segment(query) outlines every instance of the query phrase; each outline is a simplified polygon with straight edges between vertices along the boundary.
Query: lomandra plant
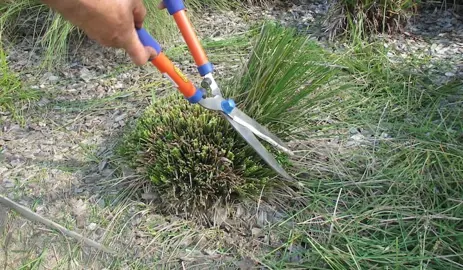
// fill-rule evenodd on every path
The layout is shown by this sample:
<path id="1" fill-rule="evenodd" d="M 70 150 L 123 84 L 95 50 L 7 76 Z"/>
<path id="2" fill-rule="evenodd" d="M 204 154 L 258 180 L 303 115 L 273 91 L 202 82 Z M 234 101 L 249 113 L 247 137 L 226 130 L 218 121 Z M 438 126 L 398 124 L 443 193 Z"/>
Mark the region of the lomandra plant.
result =
<path id="1" fill-rule="evenodd" d="M 144 181 L 155 187 L 155 191 L 161 201 L 160 206 L 161 211 L 171 214 L 182 213 L 198 217 L 216 204 L 224 205 L 242 196 L 257 194 L 264 188 L 268 181 L 275 173 L 263 163 L 246 143 L 231 127 L 222 117 L 199 106 L 190 105 L 180 94 L 173 94 L 155 101 L 150 106 L 138 120 L 135 126 L 124 138 L 117 150 L 117 154 L 127 160 L 129 165 L 141 175 Z"/>
<path id="2" fill-rule="evenodd" d="M 338 36 L 350 36 L 354 38 L 364 38 L 366 34 L 384 32 L 391 33 L 400 32 L 407 23 L 409 18 L 416 10 L 418 1 L 412 0 L 332 0 L 331 6 L 325 23 L 325 27 L 332 39 Z"/>
<path id="3" fill-rule="evenodd" d="M 224 87 L 224 95 L 234 97 L 239 107 L 259 122 L 272 128 L 279 137 L 286 138 L 290 133 L 296 137 L 298 131 L 304 132 L 304 126 L 308 125 L 318 109 L 322 106 L 324 100 L 335 97 L 339 90 L 339 85 L 335 86 L 331 84 L 336 80 L 339 69 L 330 65 L 328 60 L 329 54 L 316 42 L 305 36 L 299 35 L 293 28 L 286 28 L 274 22 L 263 23 L 260 33 L 253 43 L 251 52 L 248 61 L 232 79 Z"/>

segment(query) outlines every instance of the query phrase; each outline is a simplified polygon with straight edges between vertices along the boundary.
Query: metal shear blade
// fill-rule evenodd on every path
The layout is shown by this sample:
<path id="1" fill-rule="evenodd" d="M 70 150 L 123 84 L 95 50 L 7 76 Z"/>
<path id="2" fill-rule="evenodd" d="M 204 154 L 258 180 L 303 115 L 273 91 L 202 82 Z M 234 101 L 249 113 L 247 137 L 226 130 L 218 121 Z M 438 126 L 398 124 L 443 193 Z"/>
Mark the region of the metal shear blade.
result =
<path id="1" fill-rule="evenodd" d="M 272 167 L 275 171 L 288 180 L 292 180 L 292 178 L 279 164 L 276 160 L 265 148 L 258 140 L 255 135 L 259 137 L 288 154 L 293 155 L 293 152 L 277 137 L 266 128 L 255 121 L 235 106 L 233 101 L 228 111 L 224 110 L 223 103 L 228 104 L 229 100 L 225 100 L 223 97 L 220 89 L 213 77 L 211 73 L 205 76 L 202 84 L 211 90 L 213 97 L 205 98 L 198 103 L 205 108 L 210 110 L 219 111 L 225 118 L 245 140 L 263 159 L 268 165 Z"/>
<path id="2" fill-rule="evenodd" d="M 275 171 L 288 180 L 292 180 L 292 178 L 279 164 L 276 160 L 264 147 L 258 140 L 251 130 L 242 125 L 235 121 L 228 115 L 222 112 L 222 113 L 228 121 L 235 129 L 254 149 L 264 160 L 268 165 L 272 167 Z"/>
<path id="3" fill-rule="evenodd" d="M 295 154 L 277 137 L 273 134 L 266 128 L 258 123 L 256 121 L 245 114 L 236 107 L 229 115 L 234 121 L 250 130 L 255 134 L 264 140 L 283 151 L 288 154 L 293 155 Z"/>

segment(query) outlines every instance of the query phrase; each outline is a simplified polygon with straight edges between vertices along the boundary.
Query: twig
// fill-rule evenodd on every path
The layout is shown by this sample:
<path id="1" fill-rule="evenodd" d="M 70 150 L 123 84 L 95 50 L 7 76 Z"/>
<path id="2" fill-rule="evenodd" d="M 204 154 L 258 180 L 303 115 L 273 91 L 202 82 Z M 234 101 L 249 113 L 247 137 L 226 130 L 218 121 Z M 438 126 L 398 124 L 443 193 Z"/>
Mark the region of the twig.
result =
<path id="1" fill-rule="evenodd" d="M 87 245 L 105 252 L 113 254 L 116 252 L 100 244 L 77 233 L 69 230 L 58 224 L 43 217 L 23 206 L 1 195 L 0 196 L 0 203 L 16 211 L 29 220 L 39 222 L 46 226 L 57 230 L 64 234 L 77 240 L 83 242 Z"/>
<path id="2" fill-rule="evenodd" d="M 336 215 L 337 209 L 341 194 L 342 190 L 342 188 L 341 188 L 338 194 L 337 200 L 336 201 L 335 208 L 333 213 L 332 220 L 330 228 L 329 236 L 328 241 L 330 241 L 330 239 L 331 239 L 334 227 L 334 223 L 336 219 Z"/>

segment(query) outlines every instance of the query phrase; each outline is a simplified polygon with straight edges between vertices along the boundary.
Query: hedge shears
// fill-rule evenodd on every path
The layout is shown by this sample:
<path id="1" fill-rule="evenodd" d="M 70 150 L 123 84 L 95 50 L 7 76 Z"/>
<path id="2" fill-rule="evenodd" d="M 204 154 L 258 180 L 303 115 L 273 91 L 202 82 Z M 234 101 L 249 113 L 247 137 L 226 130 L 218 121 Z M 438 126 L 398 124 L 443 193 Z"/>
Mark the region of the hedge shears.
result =
<path id="1" fill-rule="evenodd" d="M 149 60 L 166 78 L 170 79 L 176 87 L 190 103 L 199 105 L 209 110 L 216 111 L 222 114 L 240 135 L 247 141 L 269 166 L 286 179 L 291 180 L 292 178 L 279 164 L 276 160 L 264 147 L 258 140 L 255 135 L 288 154 L 293 155 L 292 151 L 278 138 L 267 129 L 238 109 L 233 99 L 225 99 L 222 95 L 221 91 L 213 76 L 214 67 L 209 61 L 203 48 L 194 30 L 191 22 L 186 13 L 184 2 L 181 0 L 164 0 L 163 3 L 170 15 L 172 15 L 193 57 L 199 73 L 202 78 L 201 88 L 197 88 L 171 61 L 162 51 L 160 44 L 143 28 L 137 29 L 138 36 L 143 45 L 153 47 L 157 53 L 155 58 Z M 205 88 L 209 88 L 213 97 L 207 97 Z"/>

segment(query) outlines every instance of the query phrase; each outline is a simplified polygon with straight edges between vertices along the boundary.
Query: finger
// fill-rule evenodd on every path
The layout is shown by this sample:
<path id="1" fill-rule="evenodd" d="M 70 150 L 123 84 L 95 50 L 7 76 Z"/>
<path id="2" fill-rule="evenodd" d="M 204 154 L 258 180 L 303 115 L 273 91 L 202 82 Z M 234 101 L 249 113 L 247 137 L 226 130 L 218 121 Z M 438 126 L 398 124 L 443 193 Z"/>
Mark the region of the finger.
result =
<path id="1" fill-rule="evenodd" d="M 166 8 L 165 3 L 164 5 L 164 1 L 161 1 L 158 5 L 158 9 L 160 9 L 161 10 Z"/>
<path id="2" fill-rule="evenodd" d="M 157 55 L 157 53 L 155 49 L 149 46 L 145 46 L 145 50 L 146 50 L 148 55 L 148 59 L 150 60 L 154 59 Z"/>
<path id="3" fill-rule="evenodd" d="M 146 49 L 141 42 L 135 30 L 135 28 L 132 32 L 131 36 L 129 41 L 125 47 L 126 52 L 128 53 L 133 63 L 139 66 L 146 64 L 149 59 L 150 59 L 153 52 Z"/>
<path id="4" fill-rule="evenodd" d="M 137 0 L 139 1 L 136 1 L 133 11 L 134 21 L 136 29 L 137 28 L 142 28 L 145 17 L 147 12 L 146 8 L 141 0 Z"/>

